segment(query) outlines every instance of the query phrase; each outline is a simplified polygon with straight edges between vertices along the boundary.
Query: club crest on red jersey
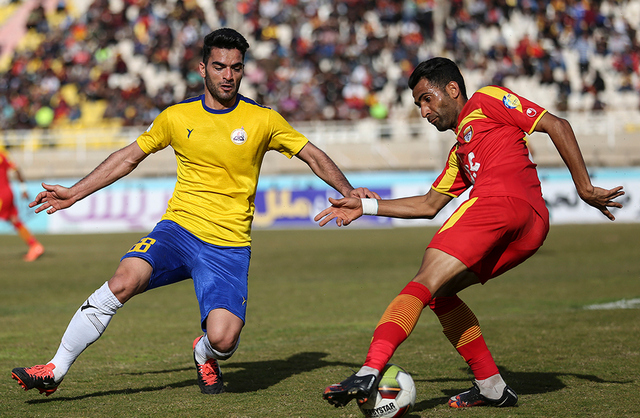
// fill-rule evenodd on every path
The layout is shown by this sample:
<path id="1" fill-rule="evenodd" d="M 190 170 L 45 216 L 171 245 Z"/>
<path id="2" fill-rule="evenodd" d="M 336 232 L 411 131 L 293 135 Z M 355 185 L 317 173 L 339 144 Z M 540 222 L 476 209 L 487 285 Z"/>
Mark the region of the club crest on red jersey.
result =
<path id="1" fill-rule="evenodd" d="M 472 139 L 473 133 L 473 128 L 472 126 L 468 126 L 464 131 L 463 136 L 464 141 L 468 143 Z"/>

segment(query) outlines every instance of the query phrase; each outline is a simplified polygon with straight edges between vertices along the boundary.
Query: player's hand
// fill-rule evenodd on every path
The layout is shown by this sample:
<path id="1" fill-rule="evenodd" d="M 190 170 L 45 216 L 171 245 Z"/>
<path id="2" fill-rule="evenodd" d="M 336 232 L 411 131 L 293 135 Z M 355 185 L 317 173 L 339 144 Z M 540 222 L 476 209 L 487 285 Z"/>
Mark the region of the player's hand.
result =
<path id="1" fill-rule="evenodd" d="M 377 193 L 372 191 L 367 188 L 361 187 L 353 189 L 352 189 L 348 196 L 346 197 L 366 198 L 370 198 L 381 199 L 379 195 Z"/>
<path id="2" fill-rule="evenodd" d="M 611 220 L 615 220 L 615 218 L 608 209 L 609 207 L 622 208 L 622 204 L 613 200 L 625 194 L 621 185 L 617 187 L 609 190 L 598 187 L 594 187 L 592 191 L 588 194 L 580 196 L 586 203 L 598 209 Z"/>
<path id="3" fill-rule="evenodd" d="M 358 218 L 363 214 L 361 201 L 360 198 L 350 197 L 339 199 L 334 199 L 330 197 L 329 201 L 332 205 L 324 210 L 314 217 L 315 222 L 319 222 L 319 226 L 324 226 L 332 220 L 335 219 L 338 226 L 347 226 L 354 220 Z"/>
<path id="4" fill-rule="evenodd" d="M 49 185 L 42 182 L 42 186 L 45 190 L 39 193 L 33 201 L 29 203 L 29 207 L 32 208 L 38 205 L 41 205 L 35 209 L 35 214 L 45 210 L 46 210 L 48 214 L 53 214 L 58 210 L 67 208 L 75 203 L 70 189 L 59 185 Z"/>

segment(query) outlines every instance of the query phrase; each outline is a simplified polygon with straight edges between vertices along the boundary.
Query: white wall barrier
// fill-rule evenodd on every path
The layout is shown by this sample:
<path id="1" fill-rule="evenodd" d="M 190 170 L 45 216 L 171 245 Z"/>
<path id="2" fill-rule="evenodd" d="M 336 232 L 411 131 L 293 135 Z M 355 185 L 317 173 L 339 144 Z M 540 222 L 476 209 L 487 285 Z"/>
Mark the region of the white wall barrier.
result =
<path id="1" fill-rule="evenodd" d="M 124 179 L 87 198 L 70 208 L 51 215 L 44 213 L 34 214 L 25 201 L 17 201 L 23 220 L 34 233 L 64 234 L 150 231 L 165 211 L 167 202 L 173 192 L 174 178 L 156 179 Z M 262 176 L 255 201 L 256 209 L 253 229 L 278 228 L 317 228 L 312 218 L 328 205 L 328 196 L 338 197 L 338 194 L 312 175 L 278 176 Z M 588 206 L 579 199 L 567 170 L 559 169 L 539 169 L 543 192 L 553 224 L 574 223 L 598 223 L 610 222 L 598 211 Z M 426 193 L 439 172 L 424 171 L 420 172 L 387 172 L 353 173 L 347 175 L 354 186 L 364 186 L 376 191 L 384 198 L 394 198 Z M 640 168 L 603 169 L 591 170 L 594 184 L 607 188 L 623 185 L 627 194 L 618 200 L 624 204 L 624 209 L 613 211 L 618 222 L 640 222 Z M 364 216 L 349 227 L 439 226 L 465 200 L 464 196 L 455 200 L 433 220 L 400 220 Z M 29 182 L 28 187 L 30 196 L 35 196 L 40 190 L 40 182 Z M 1 223 L 0 234 L 10 234 L 14 233 L 9 223 Z M 66 185 L 74 184 L 75 180 L 65 179 L 59 183 Z M 58 181 L 46 180 L 50 184 Z"/>

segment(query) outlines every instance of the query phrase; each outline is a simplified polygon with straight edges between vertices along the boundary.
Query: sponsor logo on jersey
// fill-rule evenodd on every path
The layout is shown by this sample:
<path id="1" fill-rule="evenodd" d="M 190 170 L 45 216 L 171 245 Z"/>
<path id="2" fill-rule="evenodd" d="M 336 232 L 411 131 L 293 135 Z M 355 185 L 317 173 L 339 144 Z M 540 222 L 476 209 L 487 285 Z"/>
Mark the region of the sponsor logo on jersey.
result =
<path id="1" fill-rule="evenodd" d="M 473 128 L 472 126 L 468 126 L 464 131 L 463 137 L 464 141 L 468 143 L 472 139 L 473 133 Z"/>
<path id="2" fill-rule="evenodd" d="M 231 141 L 237 145 L 241 145 L 245 143 L 247 139 L 247 135 L 246 131 L 242 128 L 241 128 L 234 130 L 231 135 Z"/>
<path id="3" fill-rule="evenodd" d="M 537 111 L 536 110 L 532 108 L 528 108 L 526 111 L 526 115 L 529 117 L 535 117 L 537 115 Z"/>
<path id="4" fill-rule="evenodd" d="M 519 99 L 514 95 L 509 93 L 509 94 L 504 95 L 502 101 L 505 106 L 510 109 L 514 109 L 520 105 Z"/>
<path id="5" fill-rule="evenodd" d="M 189 129 L 187 128 L 188 133 L 187 138 L 190 138 L 190 136 L 193 131 L 193 129 Z"/>

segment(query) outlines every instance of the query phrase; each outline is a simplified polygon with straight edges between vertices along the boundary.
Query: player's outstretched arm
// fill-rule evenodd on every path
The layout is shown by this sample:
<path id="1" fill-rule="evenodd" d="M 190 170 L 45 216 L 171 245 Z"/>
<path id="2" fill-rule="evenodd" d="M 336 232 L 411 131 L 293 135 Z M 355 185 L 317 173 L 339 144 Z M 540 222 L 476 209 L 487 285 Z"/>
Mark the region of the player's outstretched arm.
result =
<path id="1" fill-rule="evenodd" d="M 428 193 L 424 195 L 387 200 L 377 199 L 377 216 L 381 216 L 408 219 L 433 219 L 441 209 L 451 201 L 452 197 L 431 189 Z M 329 200 L 332 205 L 318 214 L 313 220 L 319 221 L 319 225 L 324 226 L 335 218 L 337 226 L 346 226 L 358 218 L 363 214 L 362 200 L 357 198 L 352 198 L 334 199 L 330 198 Z"/>
<path id="2" fill-rule="evenodd" d="M 581 152 L 572 128 L 568 121 L 546 112 L 536 126 L 535 131 L 544 132 L 548 134 L 566 165 L 570 172 L 578 193 L 581 199 L 591 206 L 596 208 L 602 212 L 605 216 L 611 220 L 616 220 L 608 208 L 622 208 L 622 204 L 613 200 L 625 194 L 622 185 L 611 189 L 605 189 L 593 186 L 590 178 Z"/>
<path id="3" fill-rule="evenodd" d="M 148 155 L 142 151 L 136 142 L 135 142 L 113 153 L 89 174 L 70 188 L 59 185 L 49 185 L 42 182 L 42 185 L 45 190 L 39 193 L 34 200 L 28 206 L 32 208 L 38 206 L 35 210 L 36 213 L 46 210 L 48 214 L 52 214 L 59 210 L 67 208 L 71 206 L 78 201 L 95 192 L 109 185 L 128 174 L 135 169 L 140 162 Z"/>
<path id="4" fill-rule="evenodd" d="M 366 188 L 354 188 L 349 182 L 342 172 L 326 153 L 310 142 L 308 142 L 296 156 L 306 163 L 314 173 L 326 183 L 346 197 L 373 198 L 379 199 L 381 197 L 376 193 L 371 191 Z"/>

